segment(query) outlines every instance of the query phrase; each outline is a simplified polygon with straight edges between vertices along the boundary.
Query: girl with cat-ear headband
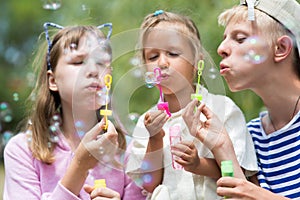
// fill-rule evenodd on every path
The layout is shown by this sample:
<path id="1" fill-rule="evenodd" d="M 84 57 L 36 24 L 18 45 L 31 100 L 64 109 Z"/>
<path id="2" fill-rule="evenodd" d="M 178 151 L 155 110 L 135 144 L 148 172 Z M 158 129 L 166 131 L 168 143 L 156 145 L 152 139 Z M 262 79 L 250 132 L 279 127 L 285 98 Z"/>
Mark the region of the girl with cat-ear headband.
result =
<path id="1" fill-rule="evenodd" d="M 111 72 L 112 51 L 109 41 L 112 30 L 112 24 L 104 24 L 100 26 L 73 26 L 65 27 L 52 23 L 45 23 L 44 26 L 48 48 L 38 51 L 44 53 L 43 60 L 39 54 L 33 64 L 39 73 L 35 87 L 32 94 L 28 114 L 23 131 L 12 138 L 6 147 L 4 155 L 5 165 L 5 176 L 4 199 L 66 199 L 70 200 L 103 198 L 112 199 L 145 199 L 140 188 L 125 174 L 119 159 L 124 149 L 124 135 L 118 134 L 113 123 L 108 120 L 99 120 L 99 108 L 103 106 L 103 102 L 100 98 L 102 93 L 105 93 L 106 85 L 104 81 L 105 76 L 110 76 Z M 93 186 L 96 179 L 104 179 L 106 186 L 100 189 Z M 55 27 L 60 30 L 50 40 L 48 27 Z M 102 33 L 100 29 L 109 27 L 107 37 Z"/>

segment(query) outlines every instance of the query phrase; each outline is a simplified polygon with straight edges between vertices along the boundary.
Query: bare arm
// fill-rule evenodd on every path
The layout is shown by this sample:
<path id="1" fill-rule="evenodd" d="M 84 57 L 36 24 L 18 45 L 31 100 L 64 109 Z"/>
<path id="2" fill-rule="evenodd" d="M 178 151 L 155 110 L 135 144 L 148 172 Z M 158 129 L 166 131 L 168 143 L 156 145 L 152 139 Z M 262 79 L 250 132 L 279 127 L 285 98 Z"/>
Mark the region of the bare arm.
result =
<path id="1" fill-rule="evenodd" d="M 221 164 L 221 161 L 226 160 L 232 160 L 234 169 L 234 176 L 240 178 L 245 179 L 244 174 L 237 160 L 233 146 L 233 145 L 224 126 L 215 114 L 211 112 L 209 108 L 206 107 L 203 103 L 197 106 L 199 102 L 197 100 L 193 100 L 192 102 L 187 105 L 183 114 L 183 118 L 185 122 L 188 126 L 191 134 L 195 137 L 199 139 L 206 147 L 210 149 L 214 156 L 217 164 L 220 168 Z M 200 113 L 204 114 L 207 120 L 203 122 L 200 119 Z M 213 162 L 206 162 L 211 164 L 214 168 L 216 167 Z M 197 107 L 196 111 L 194 113 L 195 107 Z"/>
<path id="2" fill-rule="evenodd" d="M 144 157 L 141 169 L 142 172 L 143 186 L 147 191 L 152 193 L 157 186 L 162 183 L 163 175 L 163 138 L 165 134 L 162 128 L 166 121 L 167 121 L 168 117 L 163 111 L 153 111 L 155 112 L 150 112 L 145 115 L 144 123 L 146 128 L 150 134 L 145 157 Z"/>

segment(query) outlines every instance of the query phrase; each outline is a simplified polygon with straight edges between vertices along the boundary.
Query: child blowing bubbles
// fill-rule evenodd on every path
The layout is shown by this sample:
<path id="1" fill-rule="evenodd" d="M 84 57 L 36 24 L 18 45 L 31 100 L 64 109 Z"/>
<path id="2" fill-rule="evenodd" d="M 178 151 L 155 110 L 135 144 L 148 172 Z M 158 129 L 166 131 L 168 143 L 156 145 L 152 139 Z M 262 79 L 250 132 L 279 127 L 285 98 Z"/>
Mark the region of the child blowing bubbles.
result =
<path id="1" fill-rule="evenodd" d="M 6 147 L 4 156 L 5 166 L 5 178 L 4 199 L 87 199 L 101 198 L 114 199 L 144 199 L 139 188 L 127 176 L 114 159 L 116 155 L 121 156 L 117 146 L 125 138 L 118 134 L 113 124 L 109 121 L 103 121 L 98 122 L 97 113 L 100 106 L 96 102 L 97 92 L 105 87 L 103 80 L 105 75 L 111 73 L 110 67 L 111 59 L 111 48 L 109 42 L 110 31 L 107 38 L 103 34 L 96 26 L 78 26 L 62 27 L 48 22 L 45 26 L 49 49 L 42 63 L 35 63 L 39 75 L 34 92 L 36 98 L 29 110 L 28 122 L 23 129 L 25 133 L 21 133 L 12 138 Z M 107 188 L 93 189 L 94 179 L 106 179 Z M 51 42 L 48 35 L 48 26 L 53 26 L 60 29 Z M 107 125 L 107 131 L 103 130 L 104 125 Z M 55 125 L 51 122 L 54 115 Z M 77 126 L 77 122 L 81 122 L 81 127 Z M 61 124 L 57 119 L 61 117 Z M 106 24 L 110 29 L 112 25 Z M 100 135 L 102 131 L 106 132 Z"/>
<path id="2" fill-rule="evenodd" d="M 253 139 L 258 159 L 259 172 L 257 177 L 261 188 L 246 181 L 227 177 L 221 178 L 218 182 L 218 194 L 223 195 L 230 196 L 235 199 L 300 199 L 300 182 L 299 171 L 300 167 L 299 148 L 299 136 L 300 130 L 299 125 L 300 115 L 299 111 L 300 107 L 300 24 L 300 4 L 295 0 L 261 0 L 255 1 L 254 9 L 251 9 L 251 1 L 241 1 L 241 5 L 234 7 L 223 12 L 219 17 L 219 23 L 225 26 L 224 38 L 218 49 L 218 53 L 222 58 L 220 65 L 220 71 L 232 91 L 238 91 L 249 89 L 256 93 L 263 101 L 267 111 L 262 112 L 258 118 L 251 120 L 247 125 Z M 260 51 L 261 45 L 253 45 L 253 49 L 245 48 L 246 41 L 254 36 L 267 43 L 268 48 L 264 49 L 266 59 L 258 63 L 250 62 L 244 59 L 244 51 Z"/>
<path id="3" fill-rule="evenodd" d="M 160 188 L 164 188 L 160 191 L 168 191 L 171 199 L 218 199 L 216 192 L 216 178 L 220 178 L 220 172 L 219 167 L 221 160 L 215 160 L 213 155 L 209 148 L 207 148 L 198 140 L 191 135 L 182 117 L 183 110 L 191 100 L 191 94 L 195 93 L 195 88 L 193 84 L 197 71 L 197 64 L 203 57 L 198 29 L 190 19 L 184 16 L 169 12 L 159 11 L 145 17 L 141 26 L 140 53 L 148 71 L 153 71 L 157 67 L 161 68 L 162 77 L 161 84 L 164 101 L 169 103 L 169 109 L 172 114 L 169 118 L 165 112 L 156 109 L 156 106 L 141 116 L 133 133 L 134 139 L 131 157 L 128 164 L 128 171 L 130 175 L 134 175 L 140 172 L 143 179 L 143 187 L 150 192 L 154 192 L 153 197 Z M 221 159 L 235 159 L 235 168 L 242 166 L 245 170 L 247 175 L 252 175 L 256 168 L 256 159 L 252 142 L 246 129 L 246 124 L 243 115 L 238 107 L 228 98 L 224 96 L 210 94 L 205 88 L 201 88 L 201 93 L 203 97 L 203 101 L 218 114 L 219 118 L 225 123 L 225 126 L 234 145 L 234 149 L 229 147 L 229 152 Z M 171 165 L 172 159 L 170 148 L 169 135 L 169 128 L 179 123 L 181 127 L 180 132 L 181 132 L 182 142 L 174 146 L 173 153 L 178 157 L 177 162 L 183 166 L 185 170 L 174 170 Z M 234 174 L 239 177 L 244 177 L 241 171 Z M 155 190 L 156 186 L 162 185 Z M 237 153 L 237 160 L 234 153 Z"/>

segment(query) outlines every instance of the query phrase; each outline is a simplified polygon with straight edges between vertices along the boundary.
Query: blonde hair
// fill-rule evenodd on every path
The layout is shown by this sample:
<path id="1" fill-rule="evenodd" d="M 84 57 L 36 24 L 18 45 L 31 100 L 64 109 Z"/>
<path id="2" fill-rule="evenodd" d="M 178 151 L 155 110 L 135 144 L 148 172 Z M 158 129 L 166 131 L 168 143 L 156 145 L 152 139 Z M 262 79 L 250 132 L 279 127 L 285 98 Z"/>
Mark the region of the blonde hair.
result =
<path id="1" fill-rule="evenodd" d="M 274 46 L 276 42 L 277 38 L 278 38 L 283 35 L 287 35 L 291 37 L 293 41 L 297 41 L 296 40 L 293 34 L 279 22 L 265 13 L 257 9 L 255 9 L 255 25 L 258 31 L 265 35 L 268 40 L 269 41 L 267 41 L 270 46 Z M 248 10 L 247 6 L 241 5 L 237 6 L 235 6 L 231 8 L 224 11 L 219 15 L 218 20 L 219 25 L 226 27 L 229 23 L 237 23 L 241 21 L 245 21 L 248 20 Z M 293 63 L 295 70 L 298 75 L 299 78 L 300 76 L 299 57 L 297 52 L 297 45 L 294 45 L 294 51 L 293 49 L 294 59 L 294 63 Z"/>
<path id="2" fill-rule="evenodd" d="M 33 65 L 34 69 L 38 76 L 36 84 L 28 101 L 28 119 L 31 123 L 26 124 L 24 128 L 31 131 L 32 133 L 29 145 L 33 155 L 37 159 L 45 163 L 49 164 L 53 163 L 55 159 L 53 153 L 55 147 L 55 143 L 50 143 L 50 137 L 51 137 L 49 129 L 53 115 L 59 112 L 64 112 L 60 106 L 61 102 L 58 92 L 50 91 L 49 86 L 47 72 L 47 49 L 46 42 L 39 47 Z M 63 52 L 66 48 L 70 48 L 70 44 L 74 43 L 74 44 L 78 45 L 80 39 L 88 33 L 92 33 L 101 38 L 105 38 L 104 34 L 95 26 L 69 26 L 71 27 L 66 27 L 58 31 L 54 36 L 52 40 L 52 47 L 50 51 L 50 59 L 51 69 L 54 73 L 58 61 Z M 111 53 L 111 48 L 108 42 L 106 45 L 108 53 Z M 34 101 L 32 101 L 31 97 L 34 97 Z"/>
<path id="3" fill-rule="evenodd" d="M 179 32 L 186 36 L 185 37 L 190 39 L 191 44 L 194 49 L 195 53 L 195 61 L 197 58 L 198 60 L 200 55 L 202 55 L 202 51 L 201 40 L 199 32 L 196 26 L 192 20 L 186 16 L 181 15 L 179 14 L 168 12 L 163 11 L 162 13 L 158 14 L 153 14 L 153 13 L 146 16 L 143 21 L 140 28 L 141 29 L 139 41 L 138 46 L 138 50 L 140 58 L 144 61 L 145 60 L 144 55 L 144 50 L 143 45 L 145 38 L 150 30 L 155 27 L 161 22 L 166 22 L 171 24 L 174 25 L 174 29 Z"/>

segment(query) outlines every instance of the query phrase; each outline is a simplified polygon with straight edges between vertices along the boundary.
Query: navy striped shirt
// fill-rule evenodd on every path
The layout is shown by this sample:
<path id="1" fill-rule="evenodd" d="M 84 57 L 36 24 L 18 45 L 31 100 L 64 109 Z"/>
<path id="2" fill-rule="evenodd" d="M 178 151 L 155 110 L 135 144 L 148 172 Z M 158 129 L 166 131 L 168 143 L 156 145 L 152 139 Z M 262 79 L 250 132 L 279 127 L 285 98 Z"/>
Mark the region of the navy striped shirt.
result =
<path id="1" fill-rule="evenodd" d="M 300 199 L 300 112 L 284 127 L 268 135 L 264 131 L 261 122 L 262 117 L 268 113 L 264 112 L 259 115 L 260 117 L 252 120 L 247 124 L 254 143 L 258 161 L 259 172 L 258 173 L 258 179 L 261 187 L 283 196 L 294 199 Z"/>

